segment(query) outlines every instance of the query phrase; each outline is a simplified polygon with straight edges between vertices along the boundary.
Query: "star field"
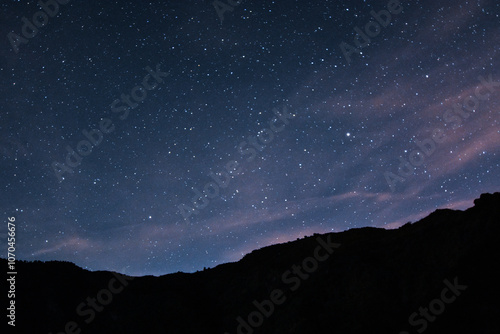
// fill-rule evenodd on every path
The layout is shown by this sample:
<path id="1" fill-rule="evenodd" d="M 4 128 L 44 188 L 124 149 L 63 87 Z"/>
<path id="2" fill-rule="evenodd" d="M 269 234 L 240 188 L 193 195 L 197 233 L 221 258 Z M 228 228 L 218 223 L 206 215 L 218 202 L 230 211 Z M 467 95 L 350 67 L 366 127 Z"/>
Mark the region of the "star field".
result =
<path id="1" fill-rule="evenodd" d="M 377 21 L 371 13 L 387 10 L 389 1 L 243 1 L 221 15 L 211 2 L 73 1 L 58 5 L 58 11 L 30 39 L 22 34 L 23 16 L 33 24 L 33 14 L 43 9 L 34 1 L 4 1 L 0 6 L 0 96 L 2 109 L 0 115 L 0 212 L 4 218 L 17 217 L 17 257 L 26 260 L 64 260 L 92 270 L 113 270 L 133 275 L 158 275 L 180 271 L 191 272 L 238 259 L 255 249 L 309 235 L 366 226 L 393 228 L 418 219 L 439 208 L 466 209 L 481 193 L 499 191 L 500 141 L 500 4 L 494 0 L 458 1 L 402 1 L 386 26 L 366 32 L 365 24 Z M 371 40 L 368 46 L 362 36 L 356 41 L 356 27 Z M 341 49 L 344 42 L 353 49 Z"/>

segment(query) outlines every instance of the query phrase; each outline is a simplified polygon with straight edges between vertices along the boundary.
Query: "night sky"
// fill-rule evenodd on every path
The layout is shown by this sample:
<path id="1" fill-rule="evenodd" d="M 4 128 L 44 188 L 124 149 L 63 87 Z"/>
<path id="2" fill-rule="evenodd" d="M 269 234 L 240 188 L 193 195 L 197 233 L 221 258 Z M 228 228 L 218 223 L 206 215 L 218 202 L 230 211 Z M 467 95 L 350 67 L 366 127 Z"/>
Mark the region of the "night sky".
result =
<path id="1" fill-rule="evenodd" d="M 6 238 L 7 217 L 16 217 L 16 256 L 23 260 L 66 260 L 91 270 L 112 270 L 133 275 L 158 275 L 180 271 L 192 272 L 239 259 L 254 249 L 319 233 L 369 226 L 392 228 L 415 221 L 438 208 L 466 209 L 481 193 L 499 191 L 500 143 L 500 5 L 497 0 L 457 1 L 337 1 L 217 1 L 186 1 L 77 1 L 45 6 L 47 14 L 35 14 L 42 9 L 35 1 L 2 1 L 0 8 L 0 153 L 0 211 L 4 225 L 2 239 Z"/>

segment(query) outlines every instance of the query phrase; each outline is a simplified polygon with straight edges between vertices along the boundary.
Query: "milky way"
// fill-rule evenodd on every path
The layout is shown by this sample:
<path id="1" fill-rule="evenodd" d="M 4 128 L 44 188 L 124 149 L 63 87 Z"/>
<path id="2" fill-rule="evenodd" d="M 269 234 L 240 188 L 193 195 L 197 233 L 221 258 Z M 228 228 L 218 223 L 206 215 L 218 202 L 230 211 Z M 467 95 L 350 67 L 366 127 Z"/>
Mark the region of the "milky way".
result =
<path id="1" fill-rule="evenodd" d="M 1 5 L 0 88 L 0 148 L 2 156 L 0 171 L 2 238 L 6 236 L 7 217 L 17 218 L 17 257 L 26 260 L 64 260 L 92 270 L 113 270 L 134 275 L 191 272 L 238 259 L 255 249 L 309 235 L 367 226 L 393 228 L 418 219 L 439 208 L 466 209 L 481 193 L 499 191 L 500 117 L 500 4 L 493 0 L 463 1 L 225 1 L 62 1 L 42 0 L 40 5 L 33 1 L 4 1 Z"/>

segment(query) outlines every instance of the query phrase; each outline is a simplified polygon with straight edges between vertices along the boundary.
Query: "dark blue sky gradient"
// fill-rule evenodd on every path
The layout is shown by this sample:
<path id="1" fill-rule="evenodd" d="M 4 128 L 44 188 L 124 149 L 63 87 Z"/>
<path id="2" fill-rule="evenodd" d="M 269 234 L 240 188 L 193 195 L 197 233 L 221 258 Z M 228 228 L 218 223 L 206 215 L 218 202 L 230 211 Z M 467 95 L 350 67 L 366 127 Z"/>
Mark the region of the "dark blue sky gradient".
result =
<path id="1" fill-rule="evenodd" d="M 386 10 L 388 1 L 244 1 L 220 19 L 211 1 L 73 1 L 59 6 L 57 13 L 15 52 L 7 34 L 13 32 L 22 37 L 23 16 L 30 20 L 40 8 L 34 1 L 4 1 L 0 6 L 0 98 L 3 106 L 0 115 L 0 212 L 7 227 L 7 217 L 16 216 L 18 258 L 26 260 L 66 260 L 91 270 L 113 270 L 135 275 L 190 272 L 238 259 L 251 250 L 313 234 L 366 226 L 393 228 L 420 218 L 438 208 L 466 209 L 481 193 L 499 191 L 500 4 L 493 0 L 465 1 L 401 1 L 402 8 L 379 33 L 372 29 L 371 43 L 346 58 L 340 44 L 345 42 L 354 48 L 355 27 L 363 28 L 374 19 L 371 13 Z M 192 200 L 212 180 L 211 173 L 227 183 L 210 189 L 214 194 L 194 204 Z M 67 166 L 68 147 L 84 155 L 75 167 Z M 97 131 L 90 140 L 81 132 L 94 129 L 107 130 L 101 141 Z M 88 153 L 82 140 L 96 141 Z M 124 102 L 132 94 L 143 101 Z"/>

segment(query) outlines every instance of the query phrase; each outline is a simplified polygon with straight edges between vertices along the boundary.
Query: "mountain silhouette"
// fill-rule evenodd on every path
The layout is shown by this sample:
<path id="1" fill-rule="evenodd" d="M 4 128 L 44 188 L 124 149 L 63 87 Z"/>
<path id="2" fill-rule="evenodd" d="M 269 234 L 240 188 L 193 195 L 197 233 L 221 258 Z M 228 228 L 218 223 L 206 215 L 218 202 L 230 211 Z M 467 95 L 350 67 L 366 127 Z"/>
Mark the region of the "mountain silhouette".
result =
<path id="1" fill-rule="evenodd" d="M 131 277 L 105 271 L 90 272 L 68 262 L 34 262 L 16 261 L 16 322 L 15 333 L 167 333 L 215 333 L 220 334 L 249 333 L 364 333 L 475 333 L 500 334 L 500 293 L 498 287 L 500 212 L 500 193 L 484 194 L 474 201 L 474 206 L 464 211 L 441 209 L 415 223 L 408 223 L 395 230 L 368 227 L 353 229 L 339 233 L 317 234 L 298 240 L 266 247 L 252 252 L 238 262 L 225 264 L 191 274 L 177 273 L 160 276 Z M 4 278 L 1 289 L 8 292 L 8 283 Z M 7 260 L 1 259 L 2 267 L 7 269 Z"/>

